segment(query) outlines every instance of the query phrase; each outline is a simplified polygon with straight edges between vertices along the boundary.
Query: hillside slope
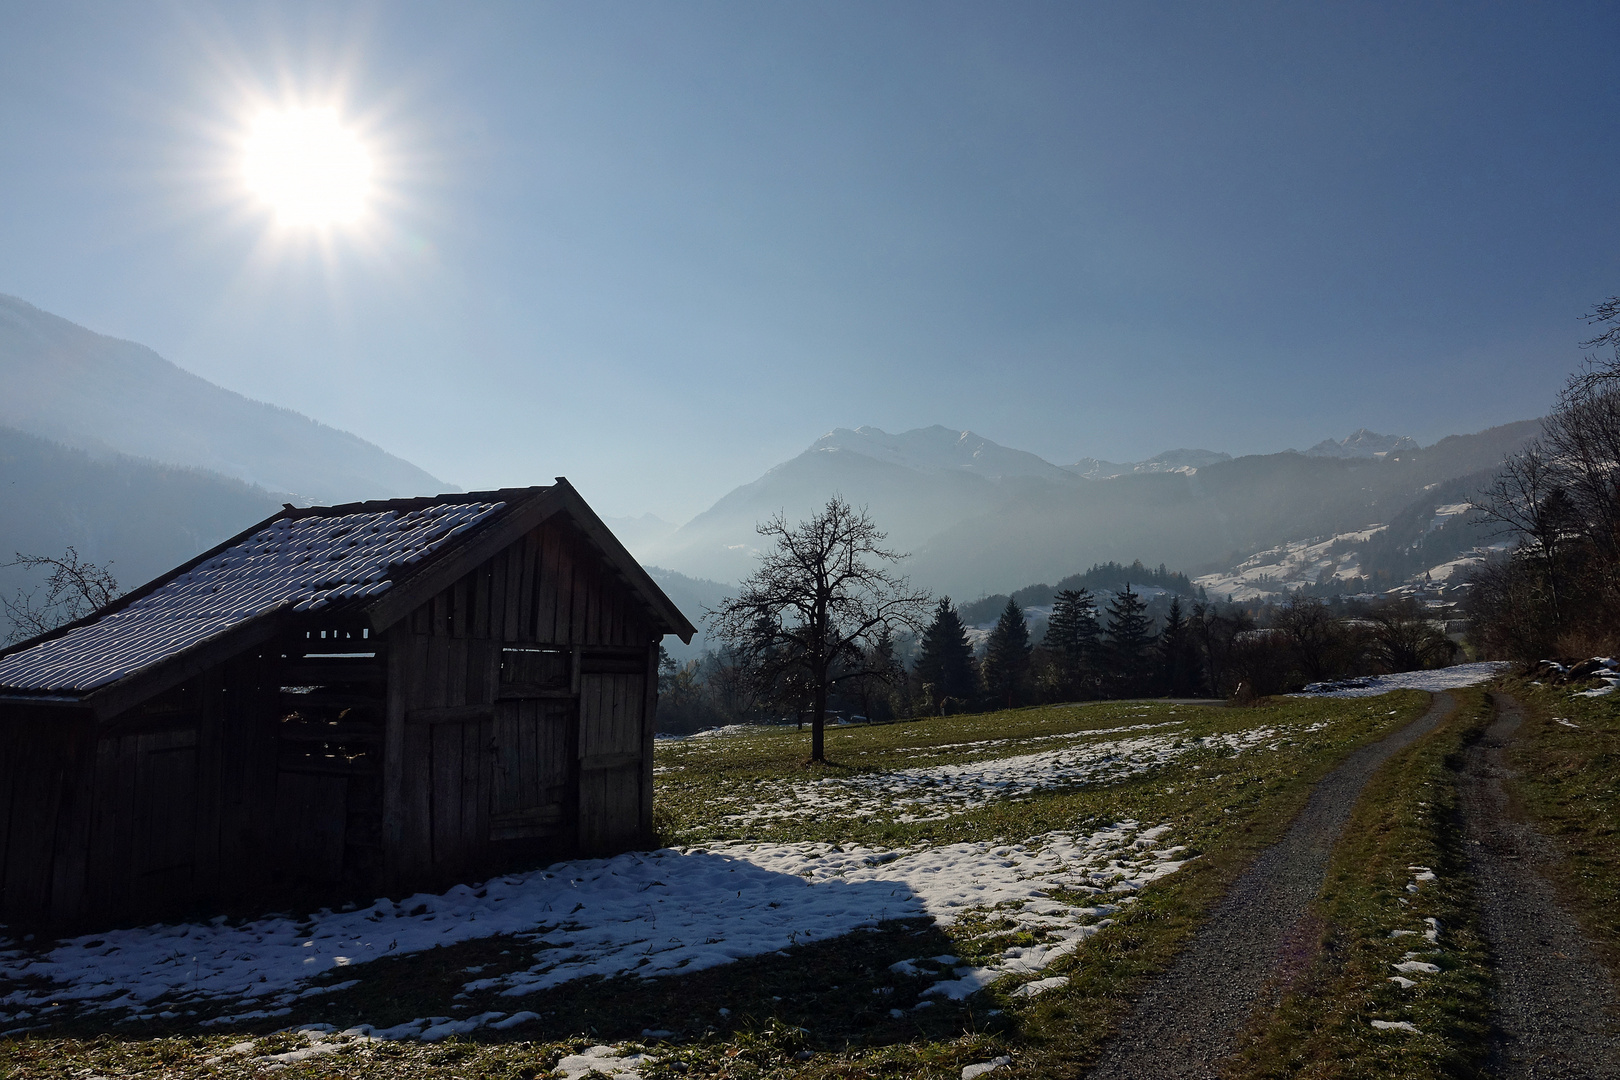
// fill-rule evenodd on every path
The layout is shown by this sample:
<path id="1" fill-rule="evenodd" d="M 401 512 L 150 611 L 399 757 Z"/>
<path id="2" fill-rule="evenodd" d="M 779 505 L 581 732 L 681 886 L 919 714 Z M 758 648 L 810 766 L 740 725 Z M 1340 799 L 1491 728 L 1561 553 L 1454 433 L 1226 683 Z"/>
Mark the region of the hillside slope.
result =
<path id="1" fill-rule="evenodd" d="M 437 493 L 447 489 L 443 483 L 417 467 L 352 434 L 324 425 L 293 411 L 248 399 L 178 367 L 145 346 L 100 335 L 10 296 L 0 297 L 0 424 L 92 452 L 110 451 L 172 464 L 206 469 L 270 489 L 294 493 L 296 501 L 323 503 Z"/>
<path id="2" fill-rule="evenodd" d="M 0 553 L 0 563 L 11 562 L 16 553 L 58 556 L 71 544 L 81 557 L 100 564 L 112 561 L 112 573 L 125 590 L 143 583 L 278 510 L 285 498 L 220 475 L 116 455 L 97 456 L 0 426 Z M 13 568 L 0 568 L 0 591 L 9 598 L 18 590 L 40 581 Z M 0 640 L 10 629 L 0 618 Z"/>

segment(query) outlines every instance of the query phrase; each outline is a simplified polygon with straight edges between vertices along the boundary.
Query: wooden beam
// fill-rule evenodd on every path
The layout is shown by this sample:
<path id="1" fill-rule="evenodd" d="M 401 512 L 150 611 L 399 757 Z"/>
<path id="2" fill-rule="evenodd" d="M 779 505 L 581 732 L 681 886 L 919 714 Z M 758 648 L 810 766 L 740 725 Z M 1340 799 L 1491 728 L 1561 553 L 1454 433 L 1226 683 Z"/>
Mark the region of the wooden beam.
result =
<path id="1" fill-rule="evenodd" d="M 421 724 L 459 723 L 493 718 L 493 705 L 489 703 L 468 704 L 414 709 L 406 711 L 404 715 L 405 722 L 412 725 Z"/>
<path id="2" fill-rule="evenodd" d="M 641 737 L 642 766 L 640 778 L 641 803 L 639 817 L 639 827 L 643 835 L 650 838 L 653 832 L 655 735 L 655 723 L 658 694 L 658 676 L 659 650 L 656 643 L 649 643 L 641 648 L 647 654 Z"/>
<path id="3" fill-rule="evenodd" d="M 500 684 L 495 700 L 567 699 L 577 697 L 579 693 L 575 689 L 552 686 L 543 684 L 513 682 Z"/>

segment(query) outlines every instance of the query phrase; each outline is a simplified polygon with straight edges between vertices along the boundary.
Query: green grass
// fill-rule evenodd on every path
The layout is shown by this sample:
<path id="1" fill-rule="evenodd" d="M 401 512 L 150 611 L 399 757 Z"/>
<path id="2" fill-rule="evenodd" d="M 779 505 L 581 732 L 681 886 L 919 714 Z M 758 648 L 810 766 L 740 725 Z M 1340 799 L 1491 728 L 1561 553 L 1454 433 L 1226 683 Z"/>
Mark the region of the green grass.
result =
<path id="1" fill-rule="evenodd" d="M 1554 868 L 1555 883 L 1586 930 L 1600 948 L 1611 968 L 1620 971 L 1620 694 L 1585 699 L 1564 688 L 1532 685 L 1519 681 L 1507 688 L 1527 708 L 1509 756 L 1514 775 L 1508 784 L 1511 796 L 1562 855 L 1562 865 Z"/>
<path id="2" fill-rule="evenodd" d="M 1257 1016 L 1226 1075 L 1245 1078 L 1476 1077 L 1487 1048 L 1490 975 L 1486 948 L 1480 935 L 1458 817 L 1455 779 L 1462 748 L 1485 728 L 1491 713 L 1483 690 L 1453 691 L 1460 705 L 1437 729 L 1391 760 L 1370 781 L 1333 856 L 1324 886 L 1311 911 L 1321 932 L 1295 981 L 1274 1011 Z M 1389 980 L 1409 952 L 1441 969 L 1437 974 L 1413 974 L 1416 987 L 1404 988 Z M 1373 1029 L 1372 1020 L 1411 1022 L 1421 1034 Z M 1439 943 L 1429 946 L 1421 936 L 1426 916 L 1440 920 Z M 1413 866 L 1429 867 L 1438 877 L 1412 891 Z M 1418 931 L 1418 936 L 1391 937 L 1397 931 Z"/>
<path id="3" fill-rule="evenodd" d="M 1351 750 L 1417 717 L 1427 705 L 1426 694 L 1407 693 L 1360 700 L 1282 700 L 1246 710 L 1122 703 L 1044 708 L 828 732 L 831 767 L 805 765 L 809 735 L 790 731 L 659 744 L 659 821 L 672 844 L 744 839 L 908 846 L 973 840 L 1017 842 L 1052 831 L 1078 831 L 1125 818 L 1174 826 L 1170 838 L 1199 857 L 1146 889 L 1076 953 L 1043 973 L 1070 975 L 1070 985 L 1033 999 L 1013 998 L 997 987 L 968 1000 L 912 1012 L 918 990 L 887 972 L 894 960 L 949 951 L 968 959 L 1006 946 L 991 913 L 944 930 L 926 920 L 907 921 L 683 976 L 584 980 L 523 998 L 457 997 L 469 966 L 484 965 L 483 978 L 528 966 L 533 948 L 511 939 L 492 938 L 342 969 L 360 985 L 304 1003 L 294 1015 L 204 1036 L 192 1028 L 70 1017 L 52 1030 L 0 1043 L 0 1076 L 83 1078 L 91 1075 L 252 1076 L 265 1065 L 253 1056 L 292 1049 L 296 1037 L 270 1029 L 310 1023 L 390 1025 L 417 1017 L 526 1009 L 542 1017 L 507 1034 L 486 1031 L 441 1045 L 362 1043 L 279 1070 L 275 1076 L 531 1077 L 545 1075 L 562 1054 L 590 1044 L 634 1042 L 646 1027 L 672 1030 L 645 1076 L 956 1077 L 966 1064 L 1011 1052 L 1015 1068 L 995 1075 L 1080 1076 L 1144 983 L 1166 965 L 1259 850 L 1280 838 L 1316 780 Z M 936 821 L 902 821 L 892 807 L 853 820 L 815 817 L 738 826 L 727 817 L 779 785 L 1034 752 L 1089 741 L 1088 732 L 1149 722 L 1192 748 L 1174 762 L 1136 776 L 999 800 Z M 1285 728 L 1274 749 L 1236 754 L 1194 741 L 1262 726 Z M 252 1052 L 225 1054 L 227 1048 L 253 1038 Z"/>

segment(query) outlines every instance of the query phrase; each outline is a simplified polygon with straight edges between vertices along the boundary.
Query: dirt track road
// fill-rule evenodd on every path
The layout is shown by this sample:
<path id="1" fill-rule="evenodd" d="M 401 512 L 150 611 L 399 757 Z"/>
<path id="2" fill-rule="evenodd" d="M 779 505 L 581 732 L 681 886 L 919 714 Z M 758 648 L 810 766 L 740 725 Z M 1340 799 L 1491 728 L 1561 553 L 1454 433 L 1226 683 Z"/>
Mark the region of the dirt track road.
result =
<path id="1" fill-rule="evenodd" d="M 1266 850 L 1233 886 L 1209 920 L 1163 976 L 1154 982 L 1106 1048 L 1092 1076 L 1098 1080 L 1175 1080 L 1217 1077 L 1219 1063 L 1234 1051 L 1237 1035 L 1277 967 L 1289 941 L 1297 937 L 1306 909 L 1323 884 L 1329 857 L 1367 780 L 1385 760 L 1431 730 L 1456 706 L 1453 698 L 1440 693 L 1422 717 L 1380 741 L 1357 750 L 1316 785 L 1304 810 L 1281 841 Z"/>
<path id="2" fill-rule="evenodd" d="M 1482 740 L 1468 750 L 1458 785 L 1470 866 L 1482 910 L 1482 930 L 1493 952 L 1495 1037 L 1490 1058 L 1491 1073 L 1502 1080 L 1565 1078 L 1592 1080 L 1620 1079 L 1620 1005 L 1614 981 L 1545 877 L 1545 868 L 1556 856 L 1551 844 L 1513 813 L 1502 781 L 1509 776 L 1505 750 L 1523 719 L 1520 707 L 1510 696 L 1497 694 L 1495 719 Z"/>

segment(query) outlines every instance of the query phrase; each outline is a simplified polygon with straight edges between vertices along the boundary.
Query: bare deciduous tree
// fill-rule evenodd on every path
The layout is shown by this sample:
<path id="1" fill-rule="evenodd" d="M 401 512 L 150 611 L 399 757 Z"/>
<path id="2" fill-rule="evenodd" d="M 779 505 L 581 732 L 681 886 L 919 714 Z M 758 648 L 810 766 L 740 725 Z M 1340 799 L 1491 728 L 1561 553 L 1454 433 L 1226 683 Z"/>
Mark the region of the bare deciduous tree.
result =
<path id="1" fill-rule="evenodd" d="M 1277 614 L 1275 624 L 1287 641 L 1293 660 L 1308 682 L 1320 682 L 1332 678 L 1346 666 L 1348 648 L 1344 623 L 1320 600 L 1296 592 Z"/>
<path id="2" fill-rule="evenodd" d="M 14 560 L 0 567 L 19 567 L 33 571 L 47 570 L 43 598 L 39 598 L 39 588 L 18 590 L 10 600 L 0 596 L 0 607 L 11 624 L 7 644 L 38 636 L 90 614 L 120 595 L 119 585 L 110 570 L 111 564 L 99 565 L 79 557 L 74 547 L 69 546 L 61 557 L 25 555 L 17 552 Z"/>
<path id="3" fill-rule="evenodd" d="M 1455 659 L 1456 647 L 1418 601 L 1408 598 L 1380 603 L 1368 612 L 1367 619 L 1371 627 L 1371 652 L 1373 660 L 1389 672 L 1399 672 L 1444 667 Z"/>
<path id="4" fill-rule="evenodd" d="M 759 525 L 756 532 L 773 543 L 761 555 L 760 567 L 740 585 L 739 594 L 706 615 L 713 634 L 738 652 L 746 653 L 763 678 L 809 700 L 812 724 L 812 761 L 825 762 L 824 726 L 829 689 L 843 681 L 878 675 L 867 662 L 885 631 L 918 630 L 927 596 L 888 566 L 904 556 L 882 545 L 885 538 L 864 509 L 857 511 L 836 495 L 809 520 L 790 526 L 782 513 Z"/>
<path id="5" fill-rule="evenodd" d="M 1507 460 L 1488 488 L 1472 501 L 1476 520 L 1495 525 L 1499 533 L 1517 534 L 1521 552 L 1539 563 L 1554 624 L 1561 622 L 1561 599 L 1565 545 L 1573 541 L 1580 524 L 1578 511 L 1565 488 L 1564 470 L 1552 463 L 1539 440 Z"/>

